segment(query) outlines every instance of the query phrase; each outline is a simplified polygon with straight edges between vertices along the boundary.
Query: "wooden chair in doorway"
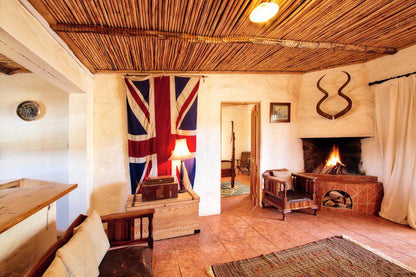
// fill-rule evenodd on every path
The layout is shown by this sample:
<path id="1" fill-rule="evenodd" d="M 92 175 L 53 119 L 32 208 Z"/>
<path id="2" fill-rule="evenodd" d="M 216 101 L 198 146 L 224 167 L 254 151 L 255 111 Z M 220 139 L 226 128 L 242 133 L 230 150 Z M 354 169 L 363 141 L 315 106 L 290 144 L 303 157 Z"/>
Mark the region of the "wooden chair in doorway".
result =
<path id="1" fill-rule="evenodd" d="M 264 183 L 262 206 L 264 208 L 266 204 L 272 205 L 281 211 L 283 215 L 283 220 L 285 220 L 285 215 L 293 210 L 304 209 L 313 209 L 316 216 L 317 212 L 318 206 L 316 203 L 315 186 L 316 178 L 300 174 L 292 174 L 286 169 L 276 169 L 274 170 L 268 170 L 263 173 Z"/>
<path id="2" fill-rule="evenodd" d="M 221 177 L 231 177 L 231 188 L 234 188 L 235 182 L 235 175 L 236 177 L 235 170 L 235 140 L 234 123 L 235 122 L 231 121 L 231 125 L 232 129 L 231 128 L 232 134 L 232 155 L 231 160 L 221 160 Z"/>
<path id="3" fill-rule="evenodd" d="M 241 159 L 237 159 L 237 168 L 239 173 L 244 174 L 250 175 L 251 172 L 250 167 L 250 159 L 251 153 L 250 151 L 246 151 L 241 153 Z"/>

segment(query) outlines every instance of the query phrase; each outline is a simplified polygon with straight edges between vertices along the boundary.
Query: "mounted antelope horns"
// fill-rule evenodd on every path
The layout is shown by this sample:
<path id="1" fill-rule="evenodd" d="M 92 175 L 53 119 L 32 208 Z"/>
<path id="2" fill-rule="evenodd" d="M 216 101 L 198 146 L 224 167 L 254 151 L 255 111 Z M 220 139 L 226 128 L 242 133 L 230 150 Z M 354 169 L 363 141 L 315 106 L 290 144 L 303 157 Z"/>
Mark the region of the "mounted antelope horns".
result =
<path id="1" fill-rule="evenodd" d="M 318 80 L 317 85 L 317 87 L 320 91 L 324 93 L 324 95 L 318 103 L 317 102 L 316 110 L 318 114 L 324 117 L 332 120 L 333 119 L 332 115 L 329 114 L 324 112 L 320 109 L 320 105 L 328 98 L 329 93 L 323 89 L 320 85 L 321 80 L 326 76 L 324 75 Z"/>
<path id="2" fill-rule="evenodd" d="M 320 84 L 321 80 L 326 76 L 324 75 L 319 79 L 317 83 L 317 87 L 320 91 L 324 93 L 324 95 L 318 103 L 317 102 L 316 110 L 318 114 L 324 117 L 332 120 L 342 116 L 352 109 L 352 101 L 349 97 L 342 93 L 342 89 L 344 89 L 349 83 L 351 79 L 350 73 L 343 71 L 347 76 L 348 77 L 346 82 L 338 89 L 338 95 L 345 99 L 348 103 L 347 107 L 333 116 L 321 110 L 320 106 L 328 97 L 329 93 L 320 86 Z"/>

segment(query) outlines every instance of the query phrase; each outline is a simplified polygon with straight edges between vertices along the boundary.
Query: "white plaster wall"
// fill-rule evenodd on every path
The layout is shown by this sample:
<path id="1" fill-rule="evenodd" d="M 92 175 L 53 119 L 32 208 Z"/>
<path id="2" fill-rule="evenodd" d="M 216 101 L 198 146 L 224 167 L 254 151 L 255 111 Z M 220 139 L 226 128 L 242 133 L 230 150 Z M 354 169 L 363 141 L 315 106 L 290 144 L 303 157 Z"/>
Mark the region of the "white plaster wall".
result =
<path id="1" fill-rule="evenodd" d="M 260 174 L 267 169 L 285 167 L 294 171 L 303 171 L 303 156 L 301 140 L 297 136 L 297 104 L 299 84 L 301 79 L 299 75 L 261 75 L 261 79 L 258 75 L 209 75 L 201 85 L 199 94 L 198 117 L 197 164 L 197 171 L 195 189 L 201 197 L 200 214 L 205 215 L 220 213 L 220 123 L 220 114 L 221 102 L 236 102 L 236 98 L 242 102 L 260 102 L 261 137 L 260 142 Z M 270 102 L 290 102 L 292 106 L 292 117 L 290 123 L 269 123 Z"/>
<path id="2" fill-rule="evenodd" d="M 303 171 L 303 155 L 299 129 L 308 128 L 321 136 L 355 136 L 374 136 L 374 96 L 368 86 L 368 75 L 374 76 L 378 73 L 368 73 L 366 68 L 375 68 L 375 64 L 368 66 L 363 64 L 310 73 L 303 76 L 297 75 L 260 75 L 225 75 L 213 74 L 201 81 L 198 103 L 197 168 L 195 190 L 201 197 L 200 208 L 200 215 L 216 214 L 220 212 L 220 171 L 221 149 L 221 102 L 256 102 L 260 102 L 261 130 L 260 148 L 261 147 L 260 173 L 267 169 L 284 167 L 295 172 Z M 127 146 L 127 132 L 124 78 L 119 74 L 95 74 L 93 103 L 94 113 L 94 169 L 93 173 L 94 183 L 94 207 L 102 214 L 123 210 L 126 198 L 129 191 L 129 180 Z M 346 121 L 326 122 L 324 118 L 320 119 L 315 110 L 315 105 L 321 96 L 315 90 L 316 82 L 322 74 L 327 74 L 328 82 L 323 81 L 322 85 L 332 92 L 345 80 L 346 75 L 338 73 L 342 70 L 349 71 L 352 77 L 351 83 L 345 91 L 353 100 L 354 109 L 342 119 Z M 364 168 L 368 174 L 378 176 L 379 168 L 377 146 L 374 138 L 362 139 Z M 291 123 L 269 123 L 269 102 L 291 102 Z M 300 122 L 300 118 L 316 119 L 310 123 L 313 129 Z M 311 100 L 298 100 L 300 94 Z M 333 100 L 333 105 L 344 105 Z M 308 111 L 308 107 L 314 109 Z M 401 63 L 399 58 L 396 62 Z"/>
<path id="3" fill-rule="evenodd" d="M 305 138 L 314 137 L 363 137 L 374 136 L 375 132 L 374 96 L 368 85 L 368 78 L 365 65 L 361 64 L 314 72 L 303 75 L 300 91 L 299 126 L 299 137 Z M 347 75 L 341 71 L 347 71 L 351 76 L 351 82 L 341 91 L 352 99 L 352 108 L 348 113 L 337 119 L 330 120 L 319 115 L 316 111 L 316 106 L 319 101 L 324 95 L 317 87 L 317 82 L 321 76 L 326 75 L 321 81 L 321 87 L 329 93 L 329 97 L 322 103 L 321 108 L 323 111 L 333 115 L 342 110 L 348 105 L 346 100 L 337 95 L 338 90 L 344 83 L 347 79 Z"/>
<path id="4" fill-rule="evenodd" d="M 39 259 L 56 240 L 57 232 L 55 223 L 56 219 L 56 208 L 55 203 L 51 203 L 50 208 L 46 207 L 4 232 L 0 236 L 0 276 L 14 276 L 18 277 L 23 276 L 26 271 Z"/>
<path id="5" fill-rule="evenodd" d="M 68 195 L 68 205 L 69 209 L 68 218 L 68 226 L 74 221 L 79 214 L 86 214 L 89 207 L 91 190 L 87 184 L 87 153 L 86 149 L 87 145 L 87 113 L 87 95 L 83 94 L 69 94 L 69 111 L 68 150 L 69 159 L 68 162 L 68 183 L 72 184 L 77 183 L 79 187 Z"/>
<path id="6" fill-rule="evenodd" d="M 66 155 L 65 162 L 57 164 L 56 160 L 64 158 L 53 144 L 45 140 L 44 144 L 50 146 L 49 150 L 43 148 L 41 153 L 31 149 L 26 150 L 28 156 L 25 164 L 16 165 L 20 157 L 14 158 L 9 156 L 8 160 L 15 165 L 15 170 L 27 169 L 37 168 L 39 179 L 54 180 L 60 182 L 69 182 L 78 183 L 79 187 L 74 193 L 86 196 L 69 196 L 72 200 L 66 196 L 58 202 L 58 224 L 61 230 L 66 228 L 75 216 L 89 207 L 89 193 L 93 181 L 91 175 L 93 165 L 92 160 L 92 117 L 91 99 L 93 84 L 93 76 L 75 56 L 59 36 L 50 29 L 47 23 L 30 5 L 28 1 L 2 0 L 0 6 L 0 52 L 33 72 L 45 80 L 69 94 L 81 93 L 83 98 L 87 93 L 87 99 L 70 100 L 71 116 L 68 123 L 62 125 L 70 136 L 65 138 Z M 39 159 L 46 159 L 52 157 L 45 166 L 38 163 Z M 60 104 L 47 107 L 51 109 L 60 109 Z M 60 214 L 61 207 L 65 207 L 66 215 Z M 68 115 L 68 102 L 64 110 Z M 60 120 L 55 116 L 54 122 Z M 68 96 L 72 99 L 77 96 Z M 53 166 L 53 172 L 49 171 Z M 68 147 L 69 151 L 69 162 L 68 159 Z M 36 176 L 27 176 L 36 178 Z"/>
<path id="7" fill-rule="evenodd" d="M 251 110 L 254 106 L 250 104 L 246 104 L 244 105 L 222 106 L 221 117 L 221 131 L 222 135 L 221 140 L 221 160 L 230 160 L 232 156 L 231 129 L 231 121 L 235 122 L 234 123 L 235 141 L 235 155 L 236 159 L 240 159 L 242 151 L 250 151 L 251 145 Z"/>
<path id="8" fill-rule="evenodd" d="M 29 178 L 64 183 L 77 183 L 78 187 L 74 192 L 61 198 L 57 202 L 57 222 L 59 230 L 65 230 L 79 213 L 85 213 L 89 205 L 89 195 L 86 182 L 86 117 L 86 107 L 85 94 L 68 94 L 46 81 L 30 73 L 11 75 L 0 74 L 0 179 L 12 179 Z M 38 120 L 26 122 L 19 118 L 16 113 L 17 104 L 27 100 L 33 100 L 41 104 L 43 111 L 42 117 Z"/>
<path id="9" fill-rule="evenodd" d="M 127 121 L 125 84 L 122 75 L 118 74 L 96 74 L 94 80 L 93 111 L 93 123 L 94 127 L 93 140 L 94 155 L 93 160 L 94 167 L 93 172 L 93 208 L 97 210 L 100 214 L 107 214 L 124 210 L 127 197 L 130 192 L 127 141 Z"/>
<path id="10" fill-rule="evenodd" d="M 66 183 L 68 179 L 68 94 L 33 74 L 28 73 L 12 75 L 0 75 L 0 148 L 0 179 L 23 178 L 31 178 Z M 44 113 L 40 119 L 33 121 L 24 121 L 17 116 L 16 111 L 18 104 L 27 100 L 35 100 L 42 106 Z"/>
<path id="11" fill-rule="evenodd" d="M 297 94 L 301 76 L 295 75 L 262 75 L 260 79 L 258 75 L 210 75 L 201 82 L 198 100 L 197 166 L 195 190 L 201 198 L 200 207 L 200 215 L 216 214 L 220 212 L 220 179 L 221 139 L 220 120 L 221 102 L 233 102 L 237 99 L 242 102 L 260 102 L 261 110 L 261 151 L 260 172 L 270 168 L 285 167 L 295 171 L 303 170 L 303 158 L 301 140 L 297 138 Z M 125 93 L 125 85 L 121 74 L 97 74 L 94 79 L 94 189 L 93 193 L 94 207 L 102 214 L 123 210 L 126 198 L 129 192 L 129 181 L 127 143 L 127 131 Z M 269 123 L 269 102 L 292 102 L 292 119 L 290 123 Z"/>
<path id="12" fill-rule="evenodd" d="M 416 45 L 402 50 L 393 55 L 390 55 L 368 62 L 364 64 L 368 72 L 368 78 L 369 82 L 380 80 L 396 76 L 405 74 L 416 71 Z"/>

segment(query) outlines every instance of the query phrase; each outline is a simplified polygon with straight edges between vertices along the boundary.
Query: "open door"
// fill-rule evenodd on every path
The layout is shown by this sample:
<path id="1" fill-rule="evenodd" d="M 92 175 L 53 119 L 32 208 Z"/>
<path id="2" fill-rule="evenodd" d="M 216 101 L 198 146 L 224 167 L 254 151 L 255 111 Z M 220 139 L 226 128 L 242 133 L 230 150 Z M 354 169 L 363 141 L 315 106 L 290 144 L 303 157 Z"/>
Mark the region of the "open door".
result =
<path id="1" fill-rule="evenodd" d="M 250 178 L 250 194 L 252 201 L 255 206 L 259 203 L 260 199 L 259 198 L 260 185 L 258 173 L 259 159 L 259 132 L 259 111 L 258 113 L 259 108 L 257 104 L 255 104 L 251 112 L 251 148 L 250 167 L 251 171 Z"/>
<path id="2" fill-rule="evenodd" d="M 246 185 L 250 187 L 250 192 L 249 196 L 254 206 L 258 206 L 261 200 L 259 168 L 260 166 L 260 114 L 260 102 L 223 102 L 221 105 L 221 160 L 222 158 L 221 177 L 223 182 L 224 177 L 230 177 L 231 175 L 224 175 L 225 163 L 232 164 L 228 157 L 237 158 L 237 166 L 233 169 L 239 171 L 241 175 L 236 177 L 240 184 Z M 228 126 L 233 127 L 228 124 L 235 119 L 234 125 L 236 128 L 236 132 L 235 136 L 237 136 L 236 144 L 230 149 L 230 141 Z M 249 153 L 249 165 L 242 162 L 247 160 L 243 157 L 243 153 Z M 234 142 L 235 137 L 233 136 L 231 141 Z M 223 129 L 225 125 L 227 128 Z"/>

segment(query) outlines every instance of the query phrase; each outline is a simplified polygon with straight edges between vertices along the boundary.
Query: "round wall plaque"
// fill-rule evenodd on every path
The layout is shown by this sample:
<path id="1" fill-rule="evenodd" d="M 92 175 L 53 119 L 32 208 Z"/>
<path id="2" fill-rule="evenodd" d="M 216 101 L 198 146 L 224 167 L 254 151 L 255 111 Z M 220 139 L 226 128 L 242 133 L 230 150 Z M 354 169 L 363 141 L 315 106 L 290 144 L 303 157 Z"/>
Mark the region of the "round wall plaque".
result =
<path id="1" fill-rule="evenodd" d="M 22 119 L 26 121 L 31 121 L 35 120 L 40 116 L 41 110 L 39 104 L 33 101 L 25 101 L 21 103 L 18 106 L 16 111 L 18 116 Z"/>

